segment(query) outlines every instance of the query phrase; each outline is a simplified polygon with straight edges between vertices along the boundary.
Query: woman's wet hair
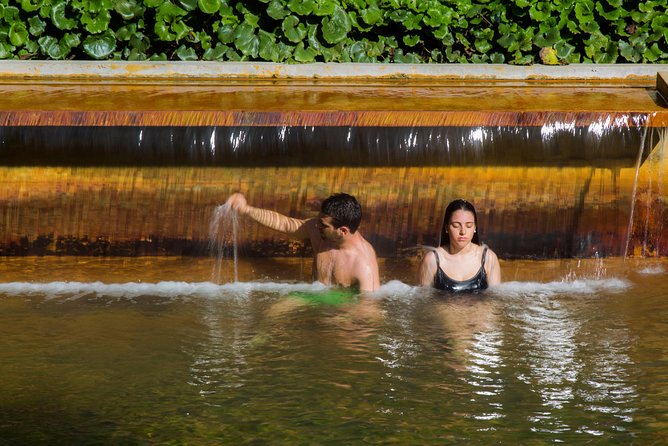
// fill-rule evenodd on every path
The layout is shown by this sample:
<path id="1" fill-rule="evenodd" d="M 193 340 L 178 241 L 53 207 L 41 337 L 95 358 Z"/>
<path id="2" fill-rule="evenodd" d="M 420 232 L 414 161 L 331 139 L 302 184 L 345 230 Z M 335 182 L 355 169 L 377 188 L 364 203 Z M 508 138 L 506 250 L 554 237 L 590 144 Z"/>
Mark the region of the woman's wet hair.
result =
<path id="1" fill-rule="evenodd" d="M 337 229 L 343 226 L 348 227 L 353 234 L 356 231 L 360 224 L 362 216 L 361 206 L 353 196 L 343 193 L 337 193 L 332 195 L 322 202 L 321 209 L 321 213 L 332 218 L 332 225 Z"/>
<path id="2" fill-rule="evenodd" d="M 449 237 L 447 231 L 447 229 L 453 214 L 459 210 L 467 211 L 472 213 L 474 217 L 475 228 L 478 229 L 477 216 L 474 206 L 469 202 L 463 199 L 456 199 L 447 206 L 442 227 L 440 241 L 441 245 L 445 245 L 449 244 Z M 473 235 L 472 242 L 476 244 L 480 244 L 477 230 Z"/>

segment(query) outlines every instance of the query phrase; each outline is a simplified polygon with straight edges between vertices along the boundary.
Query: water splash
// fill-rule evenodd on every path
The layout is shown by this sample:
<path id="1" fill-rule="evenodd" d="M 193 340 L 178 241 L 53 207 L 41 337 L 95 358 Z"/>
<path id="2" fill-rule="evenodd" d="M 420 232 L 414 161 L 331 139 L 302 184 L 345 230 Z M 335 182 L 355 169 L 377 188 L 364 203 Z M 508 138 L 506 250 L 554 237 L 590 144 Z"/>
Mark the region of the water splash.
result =
<path id="1" fill-rule="evenodd" d="M 581 280 L 593 280 L 597 281 L 604 280 L 607 275 L 607 269 L 605 265 L 604 257 L 599 254 L 597 250 L 594 253 L 594 263 L 590 267 L 589 262 L 583 263 L 582 259 L 578 259 L 577 263 L 575 268 L 569 267 L 568 273 L 563 277 L 562 282 L 569 283 Z"/>
<path id="2" fill-rule="evenodd" d="M 209 245 L 210 251 L 215 253 L 216 260 L 211 280 L 215 283 L 220 283 L 221 277 L 221 272 L 223 260 L 228 257 L 231 248 L 233 263 L 233 276 L 234 282 L 238 282 L 238 242 L 239 220 L 238 213 L 225 204 L 216 207 L 211 219 L 209 229 Z"/>

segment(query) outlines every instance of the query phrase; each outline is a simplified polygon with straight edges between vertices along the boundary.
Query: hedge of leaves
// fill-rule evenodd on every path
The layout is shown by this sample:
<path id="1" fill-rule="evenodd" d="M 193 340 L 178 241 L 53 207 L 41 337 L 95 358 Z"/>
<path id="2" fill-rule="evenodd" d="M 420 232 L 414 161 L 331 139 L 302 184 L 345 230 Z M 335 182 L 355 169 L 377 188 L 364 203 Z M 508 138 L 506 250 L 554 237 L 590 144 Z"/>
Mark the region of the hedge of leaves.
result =
<path id="1" fill-rule="evenodd" d="M 481 63 L 661 63 L 668 63 L 668 0 L 631 1 L 613 0 L 246 0 L 0 0 L 0 59 L 66 59 L 267 61 L 289 63 L 328 62 Z"/>

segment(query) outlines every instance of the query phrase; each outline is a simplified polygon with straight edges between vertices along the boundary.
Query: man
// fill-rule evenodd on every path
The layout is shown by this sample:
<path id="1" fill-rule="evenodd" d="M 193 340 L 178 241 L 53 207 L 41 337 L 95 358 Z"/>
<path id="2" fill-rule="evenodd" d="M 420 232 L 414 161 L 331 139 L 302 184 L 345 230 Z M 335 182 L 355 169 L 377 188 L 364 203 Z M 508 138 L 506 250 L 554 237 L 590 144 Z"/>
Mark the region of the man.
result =
<path id="1" fill-rule="evenodd" d="M 323 202 L 318 217 L 305 220 L 288 217 L 275 211 L 249 206 L 243 194 L 235 193 L 229 197 L 226 203 L 230 208 L 265 226 L 298 238 L 310 239 L 314 254 L 313 273 L 314 279 L 326 285 L 353 286 L 358 288 L 360 292 L 376 291 L 379 287 L 379 275 L 376 255 L 373 248 L 357 230 L 361 220 L 361 207 L 353 196 L 342 193 L 332 195 Z"/>

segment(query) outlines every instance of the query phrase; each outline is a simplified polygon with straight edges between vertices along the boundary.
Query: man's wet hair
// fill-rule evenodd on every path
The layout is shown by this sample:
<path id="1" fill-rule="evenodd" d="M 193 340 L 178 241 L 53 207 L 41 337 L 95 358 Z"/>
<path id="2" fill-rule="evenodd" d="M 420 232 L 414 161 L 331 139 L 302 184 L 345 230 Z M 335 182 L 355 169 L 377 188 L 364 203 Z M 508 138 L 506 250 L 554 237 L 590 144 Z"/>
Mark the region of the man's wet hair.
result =
<path id="1" fill-rule="evenodd" d="M 338 193 L 332 195 L 322 202 L 321 209 L 322 214 L 331 217 L 333 226 L 337 229 L 343 226 L 348 227 L 353 234 L 358 229 L 362 216 L 361 206 L 353 196 L 345 193 Z"/>
<path id="2" fill-rule="evenodd" d="M 474 217 L 474 223 L 476 230 L 471 241 L 476 244 L 480 244 L 479 238 L 477 230 L 478 226 L 477 216 L 475 208 L 471 203 L 463 199 L 456 199 L 449 204 L 446 209 L 441 232 L 441 239 L 440 243 L 443 245 L 449 245 L 449 239 L 447 230 L 453 214 L 458 210 L 467 211 L 472 213 Z"/>

